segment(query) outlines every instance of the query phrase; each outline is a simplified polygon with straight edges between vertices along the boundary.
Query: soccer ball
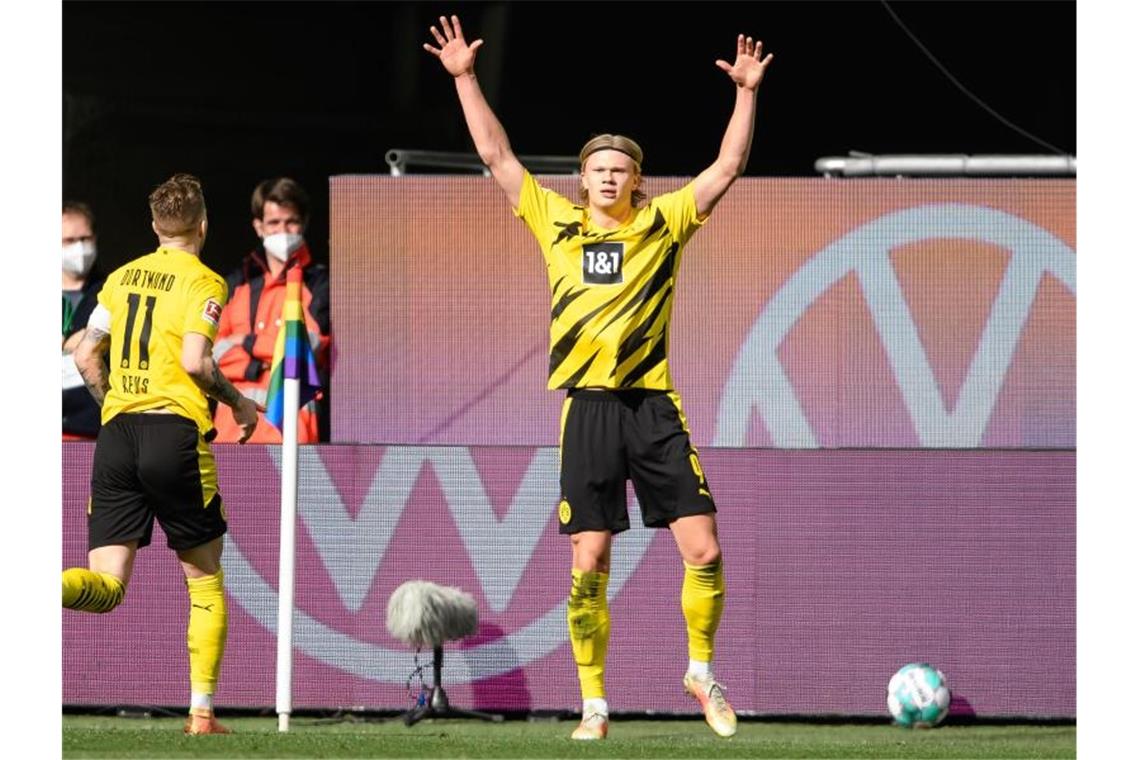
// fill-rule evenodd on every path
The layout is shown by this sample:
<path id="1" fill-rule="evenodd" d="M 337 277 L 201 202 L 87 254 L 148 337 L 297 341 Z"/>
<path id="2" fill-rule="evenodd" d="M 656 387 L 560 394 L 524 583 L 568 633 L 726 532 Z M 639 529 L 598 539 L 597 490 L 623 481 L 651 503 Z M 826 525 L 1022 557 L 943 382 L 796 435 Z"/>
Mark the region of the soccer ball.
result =
<path id="1" fill-rule="evenodd" d="M 896 723 L 904 727 L 927 728 L 935 726 L 945 718 L 949 711 L 951 693 L 944 674 L 928 663 L 910 663 L 902 667 L 891 677 L 887 689 L 887 702 L 888 708 Z"/>

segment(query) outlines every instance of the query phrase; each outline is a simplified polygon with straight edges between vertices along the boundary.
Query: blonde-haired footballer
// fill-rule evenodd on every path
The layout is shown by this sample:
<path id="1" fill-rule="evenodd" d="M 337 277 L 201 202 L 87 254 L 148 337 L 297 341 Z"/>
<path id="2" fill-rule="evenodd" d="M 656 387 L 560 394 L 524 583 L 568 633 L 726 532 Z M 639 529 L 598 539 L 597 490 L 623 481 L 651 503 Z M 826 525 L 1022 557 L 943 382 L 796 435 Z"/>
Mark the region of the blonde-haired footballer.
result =
<path id="1" fill-rule="evenodd" d="M 711 670 L 715 634 L 723 610 L 725 587 L 713 499 L 690 436 L 667 362 L 668 331 L 681 250 L 746 166 L 753 135 L 757 89 L 773 56 L 762 57 L 761 43 L 741 34 L 737 39 L 735 62 L 715 61 L 735 85 L 735 105 L 716 161 L 682 189 L 656 197 L 641 207 L 641 148 L 627 136 L 603 134 L 590 139 L 580 151 L 581 206 L 538 184 L 513 153 L 505 131 L 487 103 L 473 70 L 480 39 L 468 44 L 456 15 L 429 29 L 438 46 L 424 45 L 454 78 L 463 113 L 477 151 L 516 212 L 538 240 L 546 262 L 552 294 L 549 389 L 567 389 L 561 421 L 560 532 L 570 535 L 572 564 L 567 620 L 583 698 L 583 717 L 572 739 L 604 739 L 609 731 L 604 669 L 610 625 L 606 594 L 613 536 L 629 528 L 624 482 L 632 480 L 646 526 L 671 529 L 684 565 L 681 604 L 688 633 L 689 664 L 683 679 L 684 689 L 700 703 L 709 726 L 722 737 L 736 733 L 736 716 Z"/>
<path id="2" fill-rule="evenodd" d="M 102 408 L 102 425 L 95 448 L 88 516 L 88 568 L 72 568 L 62 572 L 63 608 L 105 614 L 118 606 L 125 596 L 137 550 L 150 544 L 154 519 L 159 521 L 184 570 L 190 605 L 187 641 L 190 662 L 191 698 L 186 734 L 230 733 L 214 717 L 213 700 L 228 630 L 221 558 L 226 523 L 214 459 L 207 442 L 214 437 L 206 394 L 231 407 L 248 440 L 257 423 L 259 407 L 222 376 L 212 356 L 212 343 L 227 296 L 225 281 L 199 260 L 207 229 L 206 206 L 199 180 L 188 174 L 177 174 L 156 188 L 149 197 L 153 227 L 159 248 L 120 267 L 107 278 L 74 359 L 92 395 Z M 108 351 L 111 368 L 103 362 Z"/>

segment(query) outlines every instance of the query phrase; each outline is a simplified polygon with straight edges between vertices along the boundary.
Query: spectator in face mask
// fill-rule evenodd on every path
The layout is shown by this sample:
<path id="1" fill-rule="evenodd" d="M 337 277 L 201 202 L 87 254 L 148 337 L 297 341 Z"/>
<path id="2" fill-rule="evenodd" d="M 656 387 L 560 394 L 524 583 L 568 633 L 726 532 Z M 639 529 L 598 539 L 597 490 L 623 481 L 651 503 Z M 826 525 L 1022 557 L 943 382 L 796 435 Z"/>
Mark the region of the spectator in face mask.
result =
<path id="1" fill-rule="evenodd" d="M 88 319 L 97 302 L 97 295 L 105 279 L 94 267 L 97 253 L 93 211 L 85 202 L 65 201 L 62 207 L 62 309 L 63 435 L 65 439 L 79 439 L 96 437 L 100 424 L 100 409 L 88 393 L 75 365 L 72 354 L 84 335 Z"/>
<path id="2" fill-rule="evenodd" d="M 261 242 L 226 279 L 231 297 L 223 310 L 214 347 L 214 356 L 222 372 L 240 392 L 263 406 L 266 401 L 273 355 L 278 332 L 281 326 L 287 270 L 297 266 L 303 269 L 302 305 L 310 339 L 322 376 L 323 397 L 302 407 L 298 422 L 298 441 L 305 444 L 327 439 L 327 371 L 330 341 L 328 270 L 324 265 L 314 263 L 304 236 L 309 218 L 309 199 L 304 189 L 291 178 L 276 178 L 261 182 L 254 190 L 251 201 L 252 225 Z M 237 442 L 243 435 L 228 406 L 219 405 L 214 418 L 218 442 Z M 262 413 L 250 443 L 281 443 L 280 431 L 266 421 Z"/>

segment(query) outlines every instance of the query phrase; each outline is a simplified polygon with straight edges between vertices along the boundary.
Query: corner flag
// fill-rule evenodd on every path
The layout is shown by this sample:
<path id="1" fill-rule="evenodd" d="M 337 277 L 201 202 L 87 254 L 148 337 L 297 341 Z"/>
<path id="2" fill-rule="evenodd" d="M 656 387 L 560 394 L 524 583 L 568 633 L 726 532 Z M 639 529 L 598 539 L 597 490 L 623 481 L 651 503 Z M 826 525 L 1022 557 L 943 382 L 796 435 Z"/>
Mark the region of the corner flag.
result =
<path id="1" fill-rule="evenodd" d="M 279 430 L 283 430 L 285 413 L 284 390 L 286 379 L 299 379 L 299 400 L 296 408 L 288 411 L 295 416 L 299 409 L 315 397 L 320 388 L 315 358 L 310 344 L 302 306 L 302 269 L 296 266 L 288 270 L 286 278 L 286 293 L 282 316 L 283 323 L 278 333 L 272 361 L 267 401 L 266 419 Z"/>

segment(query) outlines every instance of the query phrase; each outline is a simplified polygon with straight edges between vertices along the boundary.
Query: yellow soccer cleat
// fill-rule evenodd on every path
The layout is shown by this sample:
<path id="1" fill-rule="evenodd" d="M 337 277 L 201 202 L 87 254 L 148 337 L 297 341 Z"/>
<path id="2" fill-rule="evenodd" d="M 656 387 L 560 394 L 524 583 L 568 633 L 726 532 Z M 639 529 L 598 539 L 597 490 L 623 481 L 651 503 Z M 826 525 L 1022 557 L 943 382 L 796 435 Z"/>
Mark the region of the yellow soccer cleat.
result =
<path id="1" fill-rule="evenodd" d="M 709 725 L 720 737 L 731 737 L 737 732 L 737 719 L 734 711 L 724 695 L 724 689 L 711 675 L 699 677 L 687 673 L 683 680 L 685 691 L 699 702 Z"/>
<path id="2" fill-rule="evenodd" d="M 601 740 L 606 738 L 608 731 L 608 716 L 599 712 L 592 712 L 584 716 L 577 728 L 571 733 L 571 738 L 575 740 Z"/>

